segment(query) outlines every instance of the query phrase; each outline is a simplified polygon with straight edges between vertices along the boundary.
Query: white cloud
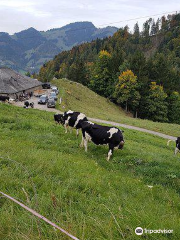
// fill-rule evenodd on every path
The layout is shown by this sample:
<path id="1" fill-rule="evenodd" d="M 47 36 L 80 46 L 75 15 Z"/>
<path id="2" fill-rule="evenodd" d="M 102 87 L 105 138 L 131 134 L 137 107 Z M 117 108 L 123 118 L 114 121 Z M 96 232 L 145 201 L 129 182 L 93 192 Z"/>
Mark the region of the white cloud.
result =
<path id="1" fill-rule="evenodd" d="M 132 28 L 137 20 L 131 21 L 124 21 L 128 19 L 133 19 L 138 17 L 156 14 L 163 12 L 168 12 L 176 10 L 180 10 L 180 0 L 162 0 L 151 0 L 110 0 L 61 0 L 0 0 L 0 31 L 4 31 L 12 33 L 25 29 L 29 27 L 33 27 L 39 30 L 45 30 L 56 27 L 60 27 L 71 22 L 80 21 L 92 21 L 97 26 L 104 25 L 109 23 L 118 22 L 113 24 L 118 27 L 128 24 Z M 145 21 L 144 19 L 138 21 L 141 23 Z"/>

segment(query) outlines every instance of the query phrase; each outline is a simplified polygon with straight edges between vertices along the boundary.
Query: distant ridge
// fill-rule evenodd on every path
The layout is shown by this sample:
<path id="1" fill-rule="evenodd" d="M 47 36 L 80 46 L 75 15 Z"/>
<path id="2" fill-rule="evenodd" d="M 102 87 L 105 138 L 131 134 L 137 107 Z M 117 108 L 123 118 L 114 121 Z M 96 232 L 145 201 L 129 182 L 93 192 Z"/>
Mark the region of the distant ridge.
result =
<path id="1" fill-rule="evenodd" d="M 96 28 L 92 22 L 74 22 L 60 28 L 56 28 L 45 31 L 39 31 L 32 27 L 17 33 L 10 35 L 5 32 L 0 32 L 0 66 L 7 66 L 13 69 L 24 72 L 30 71 L 31 72 L 37 72 L 42 65 L 47 61 L 51 60 L 56 55 L 62 51 L 71 49 L 73 46 L 78 45 L 84 42 L 89 42 L 95 39 L 100 38 L 104 38 L 113 35 L 117 31 L 117 27 Z"/>

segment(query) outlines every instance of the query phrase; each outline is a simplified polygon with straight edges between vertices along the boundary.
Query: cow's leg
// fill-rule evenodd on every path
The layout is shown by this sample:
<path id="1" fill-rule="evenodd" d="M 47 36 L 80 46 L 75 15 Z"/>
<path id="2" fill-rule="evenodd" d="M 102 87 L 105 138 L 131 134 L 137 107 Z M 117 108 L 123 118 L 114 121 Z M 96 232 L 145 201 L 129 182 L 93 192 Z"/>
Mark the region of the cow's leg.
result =
<path id="1" fill-rule="evenodd" d="M 84 145 L 84 138 L 82 134 L 82 140 L 80 146 L 81 147 L 85 146 Z"/>
<path id="2" fill-rule="evenodd" d="M 78 138 L 79 134 L 79 129 L 76 129 L 76 135 Z"/>
<path id="3" fill-rule="evenodd" d="M 176 155 L 179 151 L 179 150 L 176 146 L 174 154 Z"/>
<path id="4" fill-rule="evenodd" d="M 66 130 L 68 129 L 68 125 L 66 124 L 64 125 L 65 131 L 65 133 L 69 132 Z"/>
<path id="5" fill-rule="evenodd" d="M 87 152 L 88 141 L 85 137 L 84 139 L 84 142 L 85 152 Z"/>
<path id="6" fill-rule="evenodd" d="M 71 134 L 72 132 L 72 127 L 69 127 L 69 130 Z"/>
<path id="7" fill-rule="evenodd" d="M 83 137 L 82 142 L 83 143 L 85 148 L 85 152 L 87 152 L 87 148 L 88 142 L 87 136 L 85 131 L 82 131 L 82 139 Z"/>
<path id="8" fill-rule="evenodd" d="M 114 148 L 114 146 L 109 145 L 109 149 L 107 159 L 107 161 L 109 161 L 111 156 L 112 156 Z"/>

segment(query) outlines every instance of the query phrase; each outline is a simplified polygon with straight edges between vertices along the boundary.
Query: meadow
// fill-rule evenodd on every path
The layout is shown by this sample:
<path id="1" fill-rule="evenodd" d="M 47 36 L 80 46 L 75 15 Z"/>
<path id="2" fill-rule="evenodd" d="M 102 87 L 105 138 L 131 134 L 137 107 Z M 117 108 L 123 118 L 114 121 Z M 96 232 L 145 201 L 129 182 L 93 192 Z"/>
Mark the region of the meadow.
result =
<path id="1" fill-rule="evenodd" d="M 87 153 L 79 147 L 81 137 L 76 138 L 75 131 L 71 134 L 66 134 L 62 126 L 56 125 L 53 120 L 53 113 L 45 112 L 33 109 L 26 109 L 0 104 L 0 190 L 12 196 L 35 210 L 82 240 L 115 240 L 124 239 L 131 240 L 141 238 L 134 233 L 136 227 L 151 229 L 173 229 L 173 234 L 145 234 L 140 237 L 146 239 L 180 239 L 180 155 L 173 156 L 174 144 L 166 147 L 166 140 L 145 133 L 124 129 L 125 143 L 124 149 L 115 151 L 110 163 L 105 160 L 108 149 L 106 146 L 96 146 L 92 143 L 89 144 L 89 149 Z M 20 240 L 24 239 L 33 240 L 43 239 L 44 240 L 69 239 L 59 231 L 46 224 L 12 202 L 0 196 L 0 239 L 7 240 Z"/>
<path id="2" fill-rule="evenodd" d="M 79 111 L 84 113 L 88 116 L 93 118 L 97 118 L 105 120 L 117 122 L 138 127 L 140 127 L 158 132 L 164 133 L 175 137 L 179 136 L 180 130 L 180 125 L 176 124 L 153 122 L 154 121 L 133 118 L 131 114 L 127 113 L 118 106 L 111 102 L 105 98 L 100 96 L 86 87 L 79 83 L 74 82 L 66 79 L 60 79 L 56 80 L 53 80 L 52 83 L 59 87 L 60 92 L 58 96 L 62 98 L 62 105 L 57 104 L 57 108 L 63 112 L 70 109 L 74 111 Z"/>

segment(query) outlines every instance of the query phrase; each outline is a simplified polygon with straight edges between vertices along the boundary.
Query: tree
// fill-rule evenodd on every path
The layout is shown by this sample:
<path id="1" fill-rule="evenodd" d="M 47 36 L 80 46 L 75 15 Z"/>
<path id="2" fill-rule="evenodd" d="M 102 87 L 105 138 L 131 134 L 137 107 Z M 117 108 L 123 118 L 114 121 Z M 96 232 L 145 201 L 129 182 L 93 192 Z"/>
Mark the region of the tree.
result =
<path id="1" fill-rule="evenodd" d="M 139 81 L 141 81 L 142 77 L 146 75 L 147 75 L 146 63 L 146 59 L 143 52 L 139 51 L 136 51 L 131 57 L 130 62 L 130 66 L 132 70 L 135 74 L 136 75 L 137 75 Z"/>
<path id="2" fill-rule="evenodd" d="M 119 72 L 120 74 L 128 70 L 129 68 L 130 70 L 130 64 L 127 60 L 123 60 L 125 61 L 119 66 Z"/>
<path id="3" fill-rule="evenodd" d="M 136 44 L 139 43 L 140 33 L 138 22 L 134 25 L 134 40 L 136 41 L 134 41 Z"/>
<path id="4" fill-rule="evenodd" d="M 79 82 L 85 85 L 87 85 L 88 82 L 87 75 L 86 67 L 84 61 L 81 59 L 77 59 L 70 67 L 69 73 L 68 75 L 69 79 L 71 79 L 73 81 Z"/>
<path id="5" fill-rule="evenodd" d="M 138 87 L 137 78 L 131 70 L 128 70 L 124 72 L 119 76 L 119 80 L 118 83 L 115 88 L 115 92 L 114 94 L 116 98 L 118 103 L 123 104 L 125 103 L 125 108 L 127 112 L 129 107 L 133 111 L 137 112 L 137 108 L 139 104 L 140 96 L 139 92 L 138 91 Z"/>
<path id="6" fill-rule="evenodd" d="M 158 18 L 156 22 L 156 32 L 159 33 L 160 27 L 160 19 Z"/>
<path id="7" fill-rule="evenodd" d="M 158 84 L 163 85 L 164 88 L 167 89 L 171 87 L 171 82 L 169 76 L 169 65 L 168 61 L 167 56 L 166 56 L 162 53 L 157 53 L 155 57 L 154 56 L 153 67 L 151 73 L 151 79 L 156 79 L 157 83 Z"/>
<path id="8" fill-rule="evenodd" d="M 151 34 L 151 36 L 157 34 L 157 27 L 155 21 L 153 20 L 151 28 L 150 36 Z"/>
<path id="9" fill-rule="evenodd" d="M 30 77 L 31 77 L 31 75 L 29 71 L 24 75 Z"/>
<path id="10" fill-rule="evenodd" d="M 178 92 L 172 92 L 172 94 L 168 97 L 167 101 L 168 99 L 168 116 L 169 122 L 174 123 L 180 124 L 180 96 Z"/>
<path id="11" fill-rule="evenodd" d="M 150 18 L 150 19 L 146 21 L 143 25 L 143 29 L 142 34 L 143 35 L 145 44 L 148 43 L 149 43 L 150 39 L 149 37 L 150 35 L 150 30 L 152 22 L 152 18 Z"/>
<path id="12" fill-rule="evenodd" d="M 94 69 L 92 74 L 92 78 L 90 82 L 89 86 L 92 90 L 101 95 L 107 97 L 111 97 L 114 89 L 114 84 L 111 72 L 111 58 L 112 58 L 111 54 L 104 50 L 100 51 L 98 58 L 94 65 Z"/>
<path id="13" fill-rule="evenodd" d="M 144 112 L 140 114 L 144 114 L 144 117 L 151 120 L 156 121 L 163 122 L 167 122 L 168 120 L 167 116 L 168 110 L 168 105 L 166 101 L 167 95 L 164 91 L 162 86 L 156 84 L 156 82 L 151 82 L 149 92 L 147 96 L 143 100 L 143 106 Z"/>
<path id="14" fill-rule="evenodd" d="M 166 19 L 166 17 L 164 16 L 162 16 L 161 21 L 161 31 L 164 31 L 168 29 L 168 25 Z"/>
<path id="15" fill-rule="evenodd" d="M 134 35 L 138 37 L 140 36 L 140 34 L 138 22 L 134 25 Z"/>
<path id="16" fill-rule="evenodd" d="M 59 78 L 67 78 L 68 67 L 67 67 L 66 63 L 62 63 L 60 66 L 59 70 L 58 74 L 59 72 Z"/>

